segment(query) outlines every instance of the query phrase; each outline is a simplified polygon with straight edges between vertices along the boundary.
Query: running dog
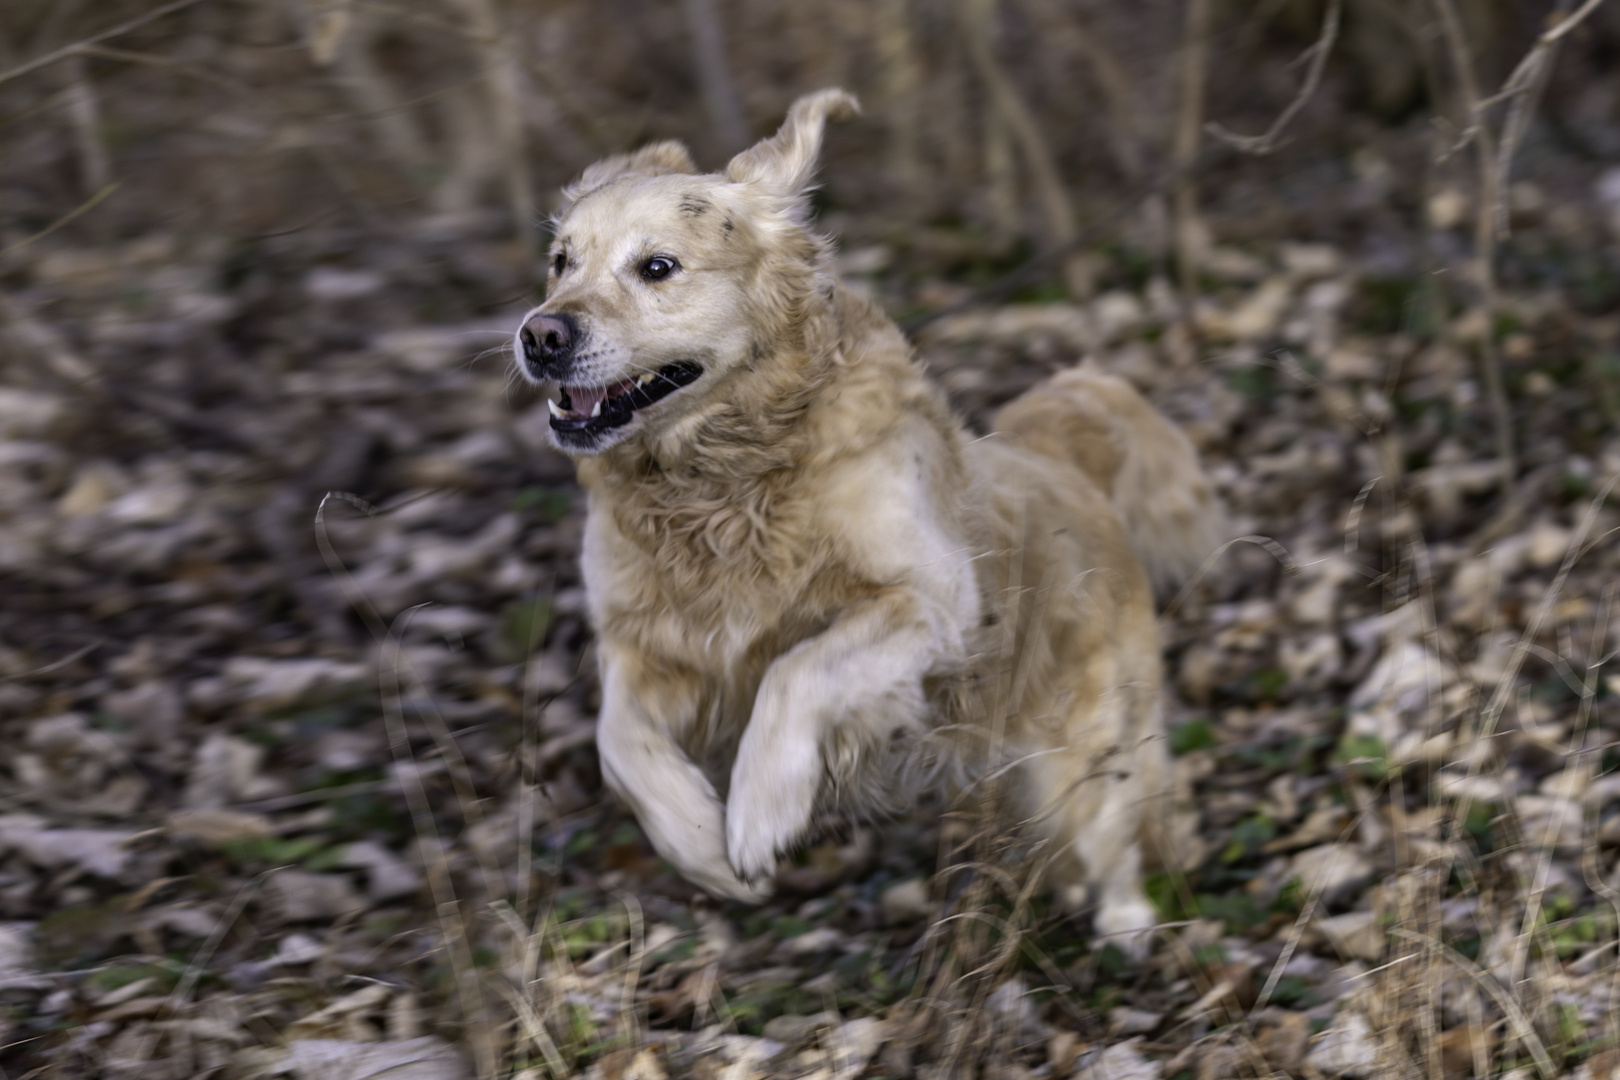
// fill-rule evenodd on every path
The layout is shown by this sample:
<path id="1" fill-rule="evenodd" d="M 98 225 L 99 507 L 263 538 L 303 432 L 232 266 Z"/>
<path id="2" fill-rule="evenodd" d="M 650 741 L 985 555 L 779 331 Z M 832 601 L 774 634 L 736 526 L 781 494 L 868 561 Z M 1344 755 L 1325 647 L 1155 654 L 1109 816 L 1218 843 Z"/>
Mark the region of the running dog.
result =
<path id="1" fill-rule="evenodd" d="M 890 813 L 954 762 L 959 783 L 1004 767 L 1014 771 L 1025 817 L 1068 852 L 1069 884 L 1089 887 L 1097 930 L 1142 951 L 1155 915 L 1140 885 L 1144 860 L 1164 855 L 1168 778 L 1153 594 L 1186 576 L 1217 546 L 1220 512 L 1191 444 L 1122 380 L 1085 369 L 1067 370 L 1004 407 L 988 437 L 971 437 L 884 312 L 840 283 L 830 268 L 831 242 L 813 229 L 808 199 L 826 122 L 858 111 L 852 96 L 832 88 L 798 99 L 778 132 L 732 159 L 722 173 L 700 174 L 682 144 L 665 141 L 594 164 L 565 192 L 550 253 L 547 300 L 523 319 L 514 344 L 522 375 L 550 389 L 550 438 L 574 459 L 589 500 L 581 563 L 600 654 L 599 754 L 605 782 L 630 804 L 657 850 L 696 885 L 721 896 L 756 902 L 769 895 L 779 858 L 804 841 L 826 813 Z"/>

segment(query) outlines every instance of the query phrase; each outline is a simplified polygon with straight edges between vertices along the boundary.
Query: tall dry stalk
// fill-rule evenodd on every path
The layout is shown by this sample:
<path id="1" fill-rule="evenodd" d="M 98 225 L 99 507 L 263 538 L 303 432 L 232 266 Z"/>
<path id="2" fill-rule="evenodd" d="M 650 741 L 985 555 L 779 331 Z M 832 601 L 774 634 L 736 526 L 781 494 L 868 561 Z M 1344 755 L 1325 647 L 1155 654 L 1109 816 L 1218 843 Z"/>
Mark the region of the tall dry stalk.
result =
<path id="1" fill-rule="evenodd" d="M 877 0 L 874 13 L 876 28 L 875 40 L 881 72 L 881 84 L 889 123 L 888 172 L 893 190 L 907 198 L 916 198 L 922 182 L 919 142 L 920 88 L 922 73 L 911 26 L 908 0 Z"/>
<path id="2" fill-rule="evenodd" d="M 1146 157 L 1145 134 L 1137 100 L 1140 94 L 1125 67 L 1110 46 L 1092 13 L 1081 10 L 1065 10 L 1044 0 L 1022 0 L 1023 11 L 1038 27 L 1042 39 L 1084 68 L 1101 95 L 1108 117 L 1107 133 L 1110 149 L 1123 176 L 1134 183 L 1144 174 Z"/>
<path id="3" fill-rule="evenodd" d="M 1480 341 L 1480 360 L 1494 425 L 1497 458 L 1505 487 L 1516 474 L 1513 426 L 1496 341 L 1496 325 L 1499 303 L 1495 277 L 1496 226 L 1495 213 L 1501 176 L 1495 166 L 1495 135 L 1479 115 L 1483 106 L 1476 73 L 1462 24 L 1452 0 L 1432 0 L 1450 57 L 1466 123 L 1471 132 L 1477 164 L 1478 187 L 1474 237 L 1473 281 L 1487 322 Z"/>
<path id="4" fill-rule="evenodd" d="M 507 37 L 503 33 L 492 0 L 458 0 L 470 24 L 472 39 L 479 50 L 485 84 L 492 107 L 495 132 L 504 170 L 508 203 L 515 230 L 515 237 L 520 263 L 526 276 L 534 280 L 541 276 L 538 260 L 537 214 L 526 151 L 521 106 L 522 90 L 520 66 L 511 55 Z"/>
<path id="5" fill-rule="evenodd" d="M 1173 190 L 1174 234 L 1179 278 L 1184 298 L 1189 300 L 1196 290 L 1198 273 L 1207 239 L 1206 229 L 1200 217 L 1197 180 L 1194 171 L 1199 152 L 1205 107 L 1209 39 L 1213 20 L 1213 0 L 1187 0 L 1180 53 L 1179 76 L 1179 102 L 1172 138 L 1171 165 L 1177 176 Z"/>
<path id="6" fill-rule="evenodd" d="M 431 156 L 423 136 L 398 92 L 376 62 L 373 45 L 380 25 L 371 11 L 343 11 L 330 13 L 327 24 L 335 29 L 317 37 L 317 61 L 328 60 L 334 68 L 338 83 L 360 112 L 371 121 L 383 150 L 415 186 L 421 184 L 429 168 Z M 346 17 L 340 22 L 333 16 L 340 13 Z"/>
<path id="7" fill-rule="evenodd" d="M 710 123 L 722 143 L 725 154 L 733 154 L 745 148 L 749 142 L 747 126 L 733 76 L 720 17 L 712 0 L 681 0 L 690 36 L 694 68 L 701 88 Z"/>
<path id="8" fill-rule="evenodd" d="M 999 148 L 1004 156 L 1007 144 L 1015 145 L 1030 177 L 1045 228 L 1041 246 L 1048 251 L 1061 251 L 1072 246 L 1078 234 L 1073 208 L 1049 145 L 1035 117 L 997 61 L 994 50 L 996 11 L 995 0 L 964 0 L 959 10 L 964 41 L 972 64 L 991 98 L 992 114 L 986 121 L 988 147 Z M 1079 273 L 1065 273 L 1073 289 L 1085 294 L 1091 289 Z M 1003 198 L 1013 195 L 1008 161 L 1008 178 Z M 992 203 L 998 189 L 992 176 Z"/>
<path id="9" fill-rule="evenodd" d="M 1517 474 L 1512 414 L 1506 393 L 1496 339 L 1496 323 L 1500 305 L 1496 279 L 1495 259 L 1498 245 L 1508 232 L 1507 193 L 1513 160 L 1526 134 L 1560 42 L 1602 5 L 1603 0 L 1587 0 L 1570 15 L 1562 2 L 1549 28 L 1540 34 L 1497 94 L 1487 98 L 1482 95 L 1465 31 L 1453 0 L 1432 0 L 1457 86 L 1463 122 L 1461 135 L 1447 153 L 1456 153 L 1471 143 L 1475 154 L 1478 191 L 1474 219 L 1473 281 L 1487 322 L 1480 344 L 1480 361 L 1493 418 L 1497 455 L 1506 486 Z M 1492 127 L 1487 112 L 1503 102 L 1511 105 L 1499 135 Z"/>
<path id="10" fill-rule="evenodd" d="M 101 118 L 99 102 L 82 54 L 77 52 L 64 60 L 69 82 L 67 92 L 68 114 L 74 135 L 74 141 L 79 159 L 83 192 L 87 197 L 107 187 L 111 173 L 107 153 L 101 132 Z"/>

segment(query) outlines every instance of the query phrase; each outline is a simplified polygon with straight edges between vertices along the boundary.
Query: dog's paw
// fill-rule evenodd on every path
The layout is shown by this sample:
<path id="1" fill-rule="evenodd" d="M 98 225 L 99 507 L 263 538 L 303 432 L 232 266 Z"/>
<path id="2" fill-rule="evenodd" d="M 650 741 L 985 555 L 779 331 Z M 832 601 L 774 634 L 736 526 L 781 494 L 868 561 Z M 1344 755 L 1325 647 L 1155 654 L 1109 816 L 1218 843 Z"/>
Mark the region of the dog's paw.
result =
<path id="1" fill-rule="evenodd" d="M 745 882 L 766 884 L 773 880 L 783 846 L 772 836 L 757 829 L 740 826 L 728 830 L 730 864 L 736 875 Z"/>
<path id="2" fill-rule="evenodd" d="M 812 750 L 809 754 L 785 755 L 762 770 L 744 769 L 745 758 L 740 755 L 726 812 L 727 849 L 731 866 L 739 878 L 755 884 L 774 878 L 780 856 L 792 850 L 802 839 L 809 826 L 820 778 L 820 755 Z M 782 768 L 790 760 L 793 768 Z"/>
<path id="3" fill-rule="evenodd" d="M 761 881 L 752 881 L 734 874 L 728 865 L 717 868 L 689 868 L 683 871 L 683 875 L 707 892 L 717 897 L 755 904 L 763 903 L 773 895 L 774 883 L 768 878 Z"/>
<path id="4" fill-rule="evenodd" d="M 1158 922 L 1156 911 L 1145 897 L 1137 896 L 1129 899 L 1104 899 L 1094 919 L 1094 925 L 1098 935 L 1097 945 L 1112 944 L 1121 950 L 1134 962 L 1139 963 L 1147 959 L 1151 951 L 1153 940 L 1153 929 Z"/>

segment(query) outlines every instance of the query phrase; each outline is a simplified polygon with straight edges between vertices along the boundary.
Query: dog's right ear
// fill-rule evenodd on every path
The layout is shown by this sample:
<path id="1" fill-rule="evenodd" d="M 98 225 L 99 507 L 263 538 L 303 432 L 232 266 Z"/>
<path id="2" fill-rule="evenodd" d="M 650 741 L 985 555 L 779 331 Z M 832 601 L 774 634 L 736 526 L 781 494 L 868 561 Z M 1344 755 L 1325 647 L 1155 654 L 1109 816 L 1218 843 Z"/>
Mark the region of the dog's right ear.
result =
<path id="1" fill-rule="evenodd" d="M 855 96 L 834 87 L 802 96 L 793 103 L 783 124 L 775 134 L 733 157 L 726 169 L 727 179 L 734 183 L 757 184 L 770 195 L 797 203 L 811 183 L 819 157 L 826 121 L 849 118 L 860 111 Z"/>
<path id="2" fill-rule="evenodd" d="M 612 155 L 587 167 L 578 180 L 562 189 L 563 204 L 558 211 L 562 212 L 583 196 L 622 176 L 631 175 L 651 176 L 695 173 L 697 169 L 686 147 L 678 141 L 669 140 L 650 144 L 632 153 Z"/>

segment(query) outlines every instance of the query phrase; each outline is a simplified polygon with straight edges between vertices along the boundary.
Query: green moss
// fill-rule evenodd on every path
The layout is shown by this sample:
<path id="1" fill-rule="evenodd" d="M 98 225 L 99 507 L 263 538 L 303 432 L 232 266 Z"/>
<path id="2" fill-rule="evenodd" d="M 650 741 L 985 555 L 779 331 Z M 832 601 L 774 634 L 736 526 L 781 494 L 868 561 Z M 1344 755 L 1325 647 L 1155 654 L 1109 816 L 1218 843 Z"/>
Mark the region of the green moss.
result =
<path id="1" fill-rule="evenodd" d="M 554 524 L 568 515 L 572 507 L 572 498 L 569 491 L 536 486 L 530 486 L 521 491 L 511 500 L 510 509 L 515 513 L 527 513 L 538 523 L 548 525 Z"/>
<path id="2" fill-rule="evenodd" d="M 1341 739 L 1333 761 L 1353 773 L 1367 779 L 1380 780 L 1390 775 L 1392 770 L 1388 758 L 1388 750 L 1380 737 L 1373 735 L 1357 735 L 1347 734 Z"/>
<path id="3" fill-rule="evenodd" d="M 1213 727 L 1208 719 L 1199 718 L 1177 724 L 1172 727 L 1169 736 L 1169 747 L 1173 755 L 1180 756 L 1196 750 L 1208 748 L 1217 744 Z"/>

